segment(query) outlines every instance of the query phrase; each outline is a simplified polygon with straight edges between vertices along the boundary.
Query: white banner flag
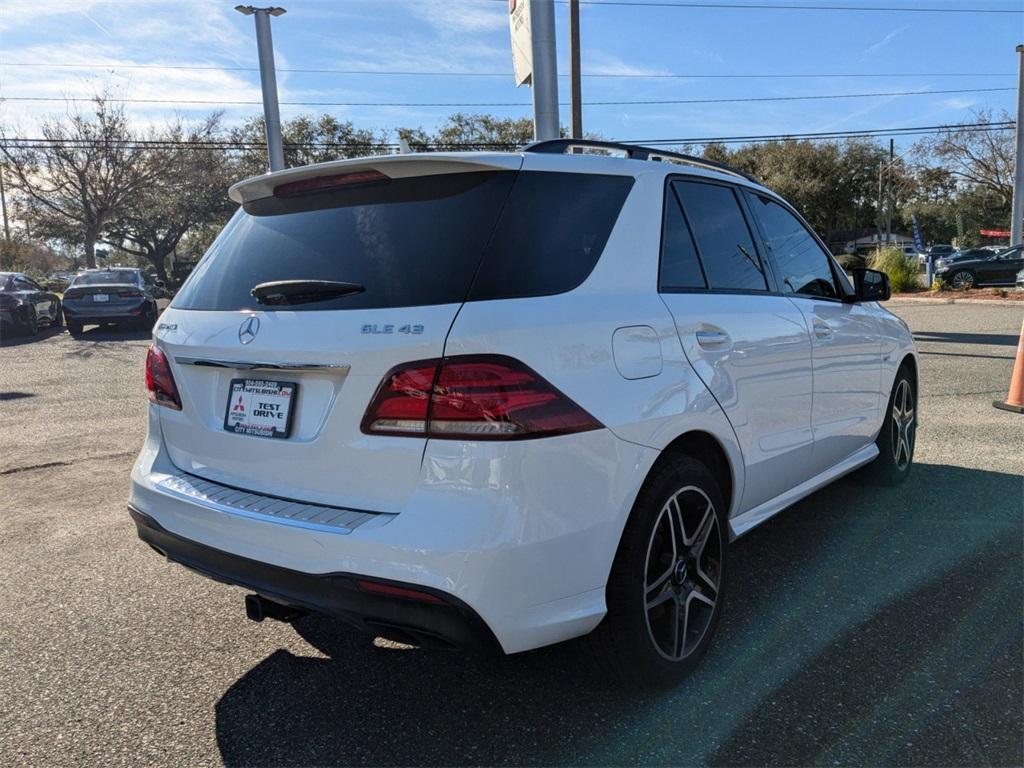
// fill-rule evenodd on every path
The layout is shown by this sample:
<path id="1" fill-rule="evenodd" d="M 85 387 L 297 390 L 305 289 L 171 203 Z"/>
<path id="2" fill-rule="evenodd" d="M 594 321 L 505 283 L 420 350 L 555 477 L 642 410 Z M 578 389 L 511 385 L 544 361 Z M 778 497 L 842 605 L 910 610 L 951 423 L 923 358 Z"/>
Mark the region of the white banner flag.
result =
<path id="1" fill-rule="evenodd" d="M 530 15 L 530 0 L 509 0 L 509 17 L 515 81 L 517 87 L 526 84 L 532 84 L 532 49 Z"/>

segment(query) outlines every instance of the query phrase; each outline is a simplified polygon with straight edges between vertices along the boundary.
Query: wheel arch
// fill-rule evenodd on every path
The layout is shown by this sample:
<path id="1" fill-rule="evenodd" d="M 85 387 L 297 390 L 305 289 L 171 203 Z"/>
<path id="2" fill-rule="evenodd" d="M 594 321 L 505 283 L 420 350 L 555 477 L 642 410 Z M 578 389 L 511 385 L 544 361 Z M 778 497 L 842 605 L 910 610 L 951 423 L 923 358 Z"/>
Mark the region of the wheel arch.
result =
<path id="1" fill-rule="evenodd" d="M 701 430 L 690 430 L 676 437 L 664 448 L 649 472 L 648 477 L 662 462 L 671 461 L 674 456 L 685 455 L 701 461 L 708 467 L 718 484 L 724 500 L 727 514 L 731 509 L 736 495 L 736 474 L 724 445 L 711 433 Z"/>

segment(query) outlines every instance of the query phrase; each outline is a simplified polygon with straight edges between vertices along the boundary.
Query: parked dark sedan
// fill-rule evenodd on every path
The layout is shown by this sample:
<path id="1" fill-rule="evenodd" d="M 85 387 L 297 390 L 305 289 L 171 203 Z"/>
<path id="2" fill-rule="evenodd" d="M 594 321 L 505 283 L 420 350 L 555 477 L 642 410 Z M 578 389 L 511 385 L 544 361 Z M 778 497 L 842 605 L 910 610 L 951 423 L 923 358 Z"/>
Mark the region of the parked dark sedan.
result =
<path id="1" fill-rule="evenodd" d="M 155 292 L 156 286 L 140 269 L 115 267 L 104 269 L 86 270 L 76 276 L 64 294 L 64 312 L 69 331 L 74 335 L 80 334 L 85 324 L 129 324 L 138 327 L 151 327 L 155 321 L 158 311 Z"/>
<path id="2" fill-rule="evenodd" d="M 1024 265 L 1024 246 L 1015 246 L 993 255 L 978 248 L 980 254 L 977 258 L 961 260 L 946 264 L 936 272 L 936 277 L 954 289 L 960 290 L 987 285 L 1014 285 L 1017 273 Z"/>
<path id="3" fill-rule="evenodd" d="M 32 279 L 21 273 L 0 272 L 0 326 L 34 336 L 42 323 L 57 327 L 61 325 L 61 299 L 57 294 L 47 291 Z"/>

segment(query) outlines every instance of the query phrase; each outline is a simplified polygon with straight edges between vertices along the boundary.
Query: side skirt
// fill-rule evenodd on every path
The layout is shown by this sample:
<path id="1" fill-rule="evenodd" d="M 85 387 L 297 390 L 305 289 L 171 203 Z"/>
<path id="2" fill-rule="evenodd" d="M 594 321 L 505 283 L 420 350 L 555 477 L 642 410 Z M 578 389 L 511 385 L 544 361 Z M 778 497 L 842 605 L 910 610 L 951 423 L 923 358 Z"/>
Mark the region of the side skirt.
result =
<path id="1" fill-rule="evenodd" d="M 738 538 L 781 511 L 828 484 L 875 459 L 879 454 L 878 446 L 871 442 L 829 469 L 774 498 L 734 517 L 729 521 L 733 540 Z"/>

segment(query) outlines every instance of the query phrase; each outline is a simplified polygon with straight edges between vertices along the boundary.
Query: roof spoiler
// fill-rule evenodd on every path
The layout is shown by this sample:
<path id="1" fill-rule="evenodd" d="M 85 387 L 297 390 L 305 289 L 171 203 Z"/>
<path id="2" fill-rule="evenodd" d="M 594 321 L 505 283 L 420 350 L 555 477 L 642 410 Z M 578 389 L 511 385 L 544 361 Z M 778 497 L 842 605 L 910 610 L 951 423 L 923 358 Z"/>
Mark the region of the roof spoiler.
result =
<path id="1" fill-rule="evenodd" d="M 272 196 L 276 187 L 324 176 L 362 172 L 376 172 L 391 178 L 403 178 L 451 173 L 496 170 L 519 170 L 523 162 L 522 155 L 507 153 L 482 153 L 429 153 L 352 158 L 287 169 L 243 180 L 231 186 L 228 192 L 230 198 L 237 203 L 244 204 L 255 200 Z"/>

